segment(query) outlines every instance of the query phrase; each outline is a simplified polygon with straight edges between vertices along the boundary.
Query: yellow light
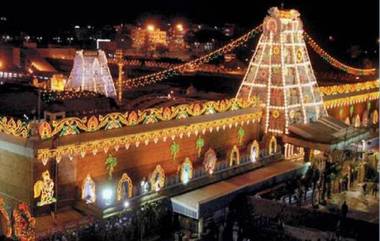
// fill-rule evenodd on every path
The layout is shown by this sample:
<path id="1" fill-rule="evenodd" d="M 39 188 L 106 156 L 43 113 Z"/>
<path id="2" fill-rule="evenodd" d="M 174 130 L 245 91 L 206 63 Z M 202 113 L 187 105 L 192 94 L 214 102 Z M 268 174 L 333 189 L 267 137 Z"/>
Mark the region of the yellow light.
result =
<path id="1" fill-rule="evenodd" d="M 0 69 L 4 68 L 3 67 L 3 63 L 4 62 L 0 61 Z"/>
<path id="2" fill-rule="evenodd" d="M 182 32 L 184 29 L 183 25 L 180 23 L 176 25 L 177 30 Z"/>
<path id="3" fill-rule="evenodd" d="M 154 31 L 155 27 L 153 24 L 148 24 L 150 25 L 147 25 L 146 29 L 151 32 Z"/>

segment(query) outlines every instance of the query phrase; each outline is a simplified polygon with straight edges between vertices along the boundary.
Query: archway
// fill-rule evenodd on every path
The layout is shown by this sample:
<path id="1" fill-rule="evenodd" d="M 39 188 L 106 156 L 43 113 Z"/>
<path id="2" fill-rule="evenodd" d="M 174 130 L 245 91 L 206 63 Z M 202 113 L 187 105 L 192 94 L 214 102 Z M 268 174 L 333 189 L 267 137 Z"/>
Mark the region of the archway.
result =
<path id="1" fill-rule="evenodd" d="M 369 111 L 365 110 L 362 115 L 362 126 L 367 127 L 368 125 L 368 112 Z"/>
<path id="2" fill-rule="evenodd" d="M 344 121 L 346 125 L 349 125 L 347 126 L 351 125 L 351 122 L 349 117 L 346 117 L 345 121 Z"/>
<path id="3" fill-rule="evenodd" d="M 250 147 L 250 160 L 253 164 L 254 163 L 258 160 L 259 156 L 260 149 L 257 140 L 254 140 Z"/>
<path id="4" fill-rule="evenodd" d="M 372 124 L 377 125 L 379 120 L 379 117 L 378 110 L 374 110 L 372 113 L 372 119 L 371 117 L 372 121 Z"/>
<path id="5" fill-rule="evenodd" d="M 90 175 L 88 174 L 84 180 L 82 186 L 82 200 L 86 201 L 86 203 L 94 203 L 96 200 L 96 187 L 95 183 L 92 179 Z"/>
<path id="6" fill-rule="evenodd" d="M 229 160 L 229 166 L 238 165 L 240 164 L 240 153 L 238 147 L 235 145 L 234 145 L 230 153 Z"/>
<path id="7" fill-rule="evenodd" d="M 277 152 L 277 141 L 275 136 L 272 136 L 269 142 L 269 155 L 271 155 Z"/>
<path id="8" fill-rule="evenodd" d="M 186 156 L 185 160 L 180 167 L 180 180 L 183 184 L 187 184 L 191 179 L 193 175 L 193 166 L 191 160 L 187 157 Z"/>
<path id="9" fill-rule="evenodd" d="M 205 154 L 204 156 L 204 160 L 203 164 L 205 169 L 208 174 L 213 174 L 216 164 L 217 159 L 216 154 L 216 153 L 213 149 L 209 148 Z"/>
<path id="10" fill-rule="evenodd" d="M 355 128 L 359 128 L 361 126 L 361 122 L 359 114 L 358 113 L 355 117 L 354 122 L 354 126 Z"/>
<path id="11" fill-rule="evenodd" d="M 126 197 L 129 198 L 133 197 L 132 196 L 133 184 L 131 179 L 128 175 L 127 173 L 123 173 L 122 177 L 121 178 L 118 183 L 117 188 L 117 200 L 119 201 Z"/>
<path id="12" fill-rule="evenodd" d="M 165 173 L 163 168 L 159 165 L 157 165 L 155 169 L 152 173 L 150 178 L 151 190 L 155 191 L 159 191 L 160 189 L 164 187 L 165 183 Z"/>
<path id="13" fill-rule="evenodd" d="M 0 233 L 7 237 L 8 238 L 10 238 L 12 234 L 12 228 L 9 216 L 6 210 L 5 211 L 4 202 L 3 200 L 0 196 Z"/>

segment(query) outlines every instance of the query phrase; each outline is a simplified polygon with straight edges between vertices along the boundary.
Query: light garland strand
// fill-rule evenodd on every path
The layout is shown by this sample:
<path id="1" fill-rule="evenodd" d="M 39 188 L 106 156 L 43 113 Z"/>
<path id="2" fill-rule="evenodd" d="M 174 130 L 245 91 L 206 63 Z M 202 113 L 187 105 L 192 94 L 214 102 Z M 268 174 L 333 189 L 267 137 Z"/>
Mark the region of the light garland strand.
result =
<path id="1" fill-rule="evenodd" d="M 131 79 L 125 81 L 125 86 L 129 88 L 140 87 L 158 82 L 179 73 L 189 70 L 197 69 L 201 65 L 206 63 L 210 61 L 217 56 L 225 54 L 242 45 L 261 31 L 262 25 L 259 25 L 247 33 L 240 37 L 232 41 L 226 45 L 208 54 L 188 62 L 165 70 L 155 73 Z"/>
<path id="2" fill-rule="evenodd" d="M 376 69 L 374 68 L 365 69 L 357 68 L 352 67 L 345 64 L 344 64 L 329 54 L 316 43 L 311 37 L 311 36 L 304 32 L 304 36 L 306 41 L 313 50 L 321 57 L 327 62 L 331 65 L 343 71 L 353 75 L 359 75 L 357 76 L 368 75 L 373 75 L 376 73 Z"/>

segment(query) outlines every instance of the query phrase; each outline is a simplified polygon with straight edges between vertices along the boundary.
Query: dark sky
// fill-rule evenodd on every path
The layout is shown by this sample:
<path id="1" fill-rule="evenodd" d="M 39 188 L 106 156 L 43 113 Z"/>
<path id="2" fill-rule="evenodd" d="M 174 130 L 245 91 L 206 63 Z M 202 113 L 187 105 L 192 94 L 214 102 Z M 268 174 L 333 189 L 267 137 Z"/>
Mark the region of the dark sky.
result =
<path id="1" fill-rule="evenodd" d="M 365 48 L 374 49 L 378 47 L 377 42 L 379 27 L 379 0 L 295 0 L 282 1 L 274 0 L 160 0 L 153 1 L 149 0 L 91 0 L 68 0 L 32 1 L 21 3 L 17 0 L 8 0 L 7 5 L 0 8 L 0 16 L 7 16 L 14 27 L 29 32 L 38 32 L 54 31 L 75 24 L 115 24 L 123 22 L 134 22 L 136 18 L 146 13 L 159 14 L 169 17 L 185 17 L 195 22 L 213 23 L 220 24 L 227 22 L 234 23 L 249 28 L 261 23 L 269 7 L 284 3 L 285 8 L 295 8 L 300 11 L 304 22 L 305 28 L 313 36 L 321 41 L 326 40 L 330 34 L 336 38 L 335 44 L 342 45 L 358 44 Z"/>

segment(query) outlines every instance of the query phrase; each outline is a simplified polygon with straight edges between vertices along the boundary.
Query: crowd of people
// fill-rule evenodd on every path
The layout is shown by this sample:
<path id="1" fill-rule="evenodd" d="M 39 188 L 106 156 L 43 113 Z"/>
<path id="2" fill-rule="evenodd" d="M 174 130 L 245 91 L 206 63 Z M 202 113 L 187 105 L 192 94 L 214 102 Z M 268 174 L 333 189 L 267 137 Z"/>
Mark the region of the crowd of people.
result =
<path id="1" fill-rule="evenodd" d="M 170 207 L 164 203 L 151 203 L 143 206 L 138 210 L 129 212 L 124 215 L 114 217 L 103 220 L 97 220 L 92 223 L 77 227 L 73 229 L 68 229 L 62 232 L 59 232 L 40 239 L 42 241 L 111 241 L 144 240 L 148 237 L 158 236 L 159 237 L 164 237 L 171 234 L 172 223 Z"/>

